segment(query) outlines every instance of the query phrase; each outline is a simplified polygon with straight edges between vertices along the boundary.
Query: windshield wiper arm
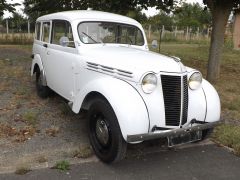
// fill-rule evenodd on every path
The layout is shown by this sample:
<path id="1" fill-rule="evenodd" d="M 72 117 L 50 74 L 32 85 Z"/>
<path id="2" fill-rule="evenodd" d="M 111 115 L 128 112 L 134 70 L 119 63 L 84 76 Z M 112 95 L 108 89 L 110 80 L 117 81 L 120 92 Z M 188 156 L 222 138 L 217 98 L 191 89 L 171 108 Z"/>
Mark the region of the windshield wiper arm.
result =
<path id="1" fill-rule="evenodd" d="M 84 32 L 81 33 L 83 34 L 89 38 L 96 43 L 102 43 L 100 42 L 99 42 L 94 39 L 89 35 Z"/>

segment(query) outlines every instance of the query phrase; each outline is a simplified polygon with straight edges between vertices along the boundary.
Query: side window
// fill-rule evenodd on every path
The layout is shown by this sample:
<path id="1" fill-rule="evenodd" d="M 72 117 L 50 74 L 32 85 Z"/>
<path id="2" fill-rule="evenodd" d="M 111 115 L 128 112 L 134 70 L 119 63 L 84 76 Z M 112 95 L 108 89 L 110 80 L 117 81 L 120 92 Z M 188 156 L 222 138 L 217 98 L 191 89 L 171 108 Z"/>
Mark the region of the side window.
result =
<path id="1" fill-rule="evenodd" d="M 36 40 L 40 40 L 40 33 L 41 23 L 39 22 L 37 22 L 35 26 L 35 38 Z"/>
<path id="2" fill-rule="evenodd" d="M 50 27 L 50 22 L 43 22 L 42 29 L 42 41 L 45 42 L 49 42 Z"/>
<path id="3" fill-rule="evenodd" d="M 73 47 L 73 48 L 75 47 L 72 30 L 70 23 L 66 21 L 60 20 L 55 20 L 54 22 L 53 20 L 52 27 L 53 27 L 52 30 L 52 36 L 51 43 L 54 44 L 60 45 L 60 40 L 62 37 L 66 37 L 68 38 L 70 42 L 68 44 L 67 42 L 67 47 Z"/>

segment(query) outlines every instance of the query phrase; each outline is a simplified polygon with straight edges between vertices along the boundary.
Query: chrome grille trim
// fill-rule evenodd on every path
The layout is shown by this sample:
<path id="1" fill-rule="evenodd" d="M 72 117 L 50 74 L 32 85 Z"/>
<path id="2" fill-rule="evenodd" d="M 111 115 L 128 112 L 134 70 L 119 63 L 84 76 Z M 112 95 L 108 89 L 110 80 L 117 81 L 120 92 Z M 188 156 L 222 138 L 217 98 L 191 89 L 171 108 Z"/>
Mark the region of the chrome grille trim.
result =
<path id="1" fill-rule="evenodd" d="M 188 108 L 188 94 L 187 75 L 185 74 L 179 75 L 165 74 L 161 74 L 162 89 L 164 102 L 165 114 L 165 125 L 168 126 L 180 126 L 186 123 L 187 122 Z"/>

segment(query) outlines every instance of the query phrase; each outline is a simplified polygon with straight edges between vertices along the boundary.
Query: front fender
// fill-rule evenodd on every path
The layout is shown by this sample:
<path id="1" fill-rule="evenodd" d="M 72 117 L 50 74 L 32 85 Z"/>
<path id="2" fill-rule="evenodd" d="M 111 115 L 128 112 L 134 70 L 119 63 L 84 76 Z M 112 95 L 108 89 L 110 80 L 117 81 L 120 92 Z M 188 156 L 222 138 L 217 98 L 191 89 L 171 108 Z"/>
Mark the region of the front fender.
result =
<path id="1" fill-rule="evenodd" d="M 203 80 L 202 85 L 205 94 L 207 107 L 206 113 L 206 117 L 205 120 L 206 122 L 210 122 L 219 121 L 220 119 L 221 110 L 220 99 L 218 94 L 214 87 L 207 81 L 205 80 Z"/>
<path id="2" fill-rule="evenodd" d="M 138 92 L 131 85 L 126 82 L 122 80 L 110 77 L 104 77 L 92 81 L 87 84 L 79 93 L 74 100 L 72 110 L 76 113 L 78 113 L 82 105 L 83 101 L 88 94 L 92 92 L 97 92 L 103 95 L 108 101 L 112 107 L 117 117 L 120 128 L 124 139 L 127 140 L 127 135 L 132 135 L 136 134 L 147 133 L 149 129 L 149 123 L 148 112 L 145 104 L 142 98 Z"/>

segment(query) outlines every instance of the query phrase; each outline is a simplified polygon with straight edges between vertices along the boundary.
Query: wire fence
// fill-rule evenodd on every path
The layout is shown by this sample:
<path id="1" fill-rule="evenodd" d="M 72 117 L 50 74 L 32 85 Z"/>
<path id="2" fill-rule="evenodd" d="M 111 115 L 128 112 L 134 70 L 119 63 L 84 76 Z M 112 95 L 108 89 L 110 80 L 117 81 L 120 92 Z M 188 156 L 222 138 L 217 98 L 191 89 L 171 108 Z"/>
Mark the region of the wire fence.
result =
<path id="1" fill-rule="evenodd" d="M 159 27 L 155 25 L 143 25 L 149 44 L 151 44 L 152 40 L 156 40 L 160 43 L 165 42 L 171 42 L 194 43 L 203 43 L 201 42 L 208 43 L 210 40 L 212 31 L 210 27 L 188 27 L 172 26 L 168 26 L 162 25 L 164 26 Z M 34 29 L 35 23 L 27 21 L 23 22 L 19 25 L 15 23 L 8 21 L 0 23 L 0 44 L 32 44 L 34 36 Z M 231 26 L 228 26 L 226 31 L 225 36 L 226 41 L 229 41 L 229 44 L 232 44 L 233 31 Z"/>

